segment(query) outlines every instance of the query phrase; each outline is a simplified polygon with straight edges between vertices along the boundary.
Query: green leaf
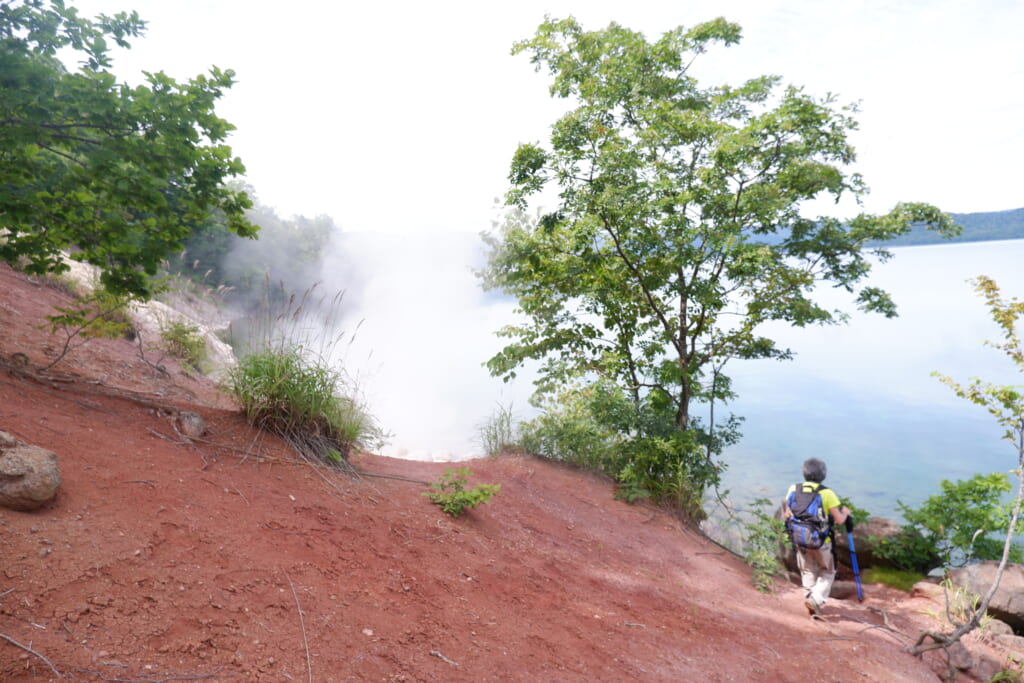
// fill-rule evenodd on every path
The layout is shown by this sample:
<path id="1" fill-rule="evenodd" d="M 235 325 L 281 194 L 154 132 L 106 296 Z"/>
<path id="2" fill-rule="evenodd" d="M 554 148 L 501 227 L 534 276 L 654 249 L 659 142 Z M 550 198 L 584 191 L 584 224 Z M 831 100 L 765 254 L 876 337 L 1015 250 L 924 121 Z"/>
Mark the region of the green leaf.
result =
<path id="1" fill-rule="evenodd" d="M 86 19 L 60 1 L 22 1 L 0 3 L 0 36 L 5 36 L 0 61 L 3 96 L 0 100 L 0 145 L 0 186 L 19 189 L 0 193 L 0 212 L 8 232 L 0 248 L 0 258 L 13 263 L 26 260 L 29 272 L 60 271 L 61 253 L 74 250 L 76 258 L 104 269 L 103 282 L 116 291 L 146 297 L 151 292 L 148 280 L 165 257 L 178 252 L 194 226 L 214 215 L 224 215 L 231 230 L 249 237 L 257 232 L 243 214 L 251 204 L 246 194 L 226 188 L 226 183 L 245 169 L 221 141 L 233 127 L 213 113 L 216 101 L 233 81 L 233 72 L 216 70 L 182 84 L 161 73 L 148 75 L 149 85 L 132 88 L 117 84 L 108 55 L 110 41 L 127 48 L 129 39 L 140 36 L 146 26 L 135 13 Z M 79 70 L 71 72 L 53 56 L 61 51 L 81 58 Z"/>

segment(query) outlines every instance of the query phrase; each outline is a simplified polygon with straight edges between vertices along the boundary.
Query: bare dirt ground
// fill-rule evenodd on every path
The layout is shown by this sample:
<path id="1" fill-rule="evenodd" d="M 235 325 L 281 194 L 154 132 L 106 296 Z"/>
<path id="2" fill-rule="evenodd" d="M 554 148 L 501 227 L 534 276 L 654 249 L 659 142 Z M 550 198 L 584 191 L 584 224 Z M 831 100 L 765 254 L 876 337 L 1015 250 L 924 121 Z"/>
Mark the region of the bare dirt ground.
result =
<path id="1" fill-rule="evenodd" d="M 931 681 L 945 670 L 945 659 L 935 652 L 917 659 L 903 650 L 939 606 L 880 586 L 866 585 L 866 602 L 833 600 L 819 622 L 807 617 L 797 588 L 783 583 L 773 595 L 755 591 L 748 566 L 663 511 L 616 501 L 609 481 L 534 458 L 512 455 L 467 462 L 475 481 L 502 485 L 497 498 L 459 518 L 448 517 L 421 495 L 448 465 L 389 459 L 368 454 L 352 457 L 361 478 L 330 474 L 298 462 L 277 440 L 253 431 L 211 381 L 189 377 L 170 359 L 163 374 L 142 360 L 137 347 L 127 340 L 92 340 L 43 373 L 64 340 L 39 326 L 67 296 L 0 265 L 0 429 L 59 455 L 63 484 L 55 501 L 37 512 L 0 511 L 0 681 L 491 681 Z M 209 429 L 200 439 L 186 439 L 175 428 L 174 416 L 183 409 L 203 415 Z"/>

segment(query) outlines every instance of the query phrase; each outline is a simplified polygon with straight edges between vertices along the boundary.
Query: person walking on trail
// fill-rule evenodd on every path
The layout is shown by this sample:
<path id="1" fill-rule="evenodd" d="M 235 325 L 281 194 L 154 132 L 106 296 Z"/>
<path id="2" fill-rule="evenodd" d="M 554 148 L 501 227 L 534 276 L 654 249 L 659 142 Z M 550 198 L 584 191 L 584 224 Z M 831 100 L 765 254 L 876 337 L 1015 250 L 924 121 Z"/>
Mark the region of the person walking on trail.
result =
<path id="1" fill-rule="evenodd" d="M 846 524 L 848 530 L 853 526 L 849 508 L 841 505 L 839 498 L 831 489 L 822 485 L 827 475 L 827 465 L 817 458 L 810 458 L 803 463 L 804 482 L 790 487 L 783 502 L 783 512 L 791 540 L 797 551 L 797 565 L 800 571 L 806 607 L 812 617 L 820 617 L 821 611 L 829 596 L 836 574 L 836 564 L 831 529 L 834 524 Z"/>

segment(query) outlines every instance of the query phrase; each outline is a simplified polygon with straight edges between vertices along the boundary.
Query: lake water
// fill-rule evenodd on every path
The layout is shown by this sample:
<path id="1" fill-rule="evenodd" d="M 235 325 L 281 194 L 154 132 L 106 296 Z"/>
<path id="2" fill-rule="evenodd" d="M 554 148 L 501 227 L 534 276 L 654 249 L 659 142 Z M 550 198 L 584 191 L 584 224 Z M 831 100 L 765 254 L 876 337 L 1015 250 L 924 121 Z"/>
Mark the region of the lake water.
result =
<path id="1" fill-rule="evenodd" d="M 891 292 L 900 309 L 899 319 L 857 314 L 848 325 L 802 330 L 779 328 L 775 334 L 798 353 L 791 362 L 742 362 L 729 366 L 740 398 L 731 408 L 745 419 L 743 440 L 724 455 L 730 466 L 723 480 L 732 501 L 741 506 L 760 496 L 778 499 L 788 485 L 801 478 L 801 461 L 812 456 L 825 460 L 829 468 L 827 485 L 875 515 L 897 517 L 897 499 L 913 507 L 938 490 L 939 481 L 1013 469 L 1018 461 L 1012 443 L 1000 438 L 1002 430 L 985 409 L 961 399 L 931 374 L 934 370 L 965 384 L 975 377 L 998 384 L 1024 384 L 1024 378 L 1002 352 L 983 345 L 983 340 L 1001 341 L 1000 330 L 992 321 L 985 303 L 966 280 L 985 274 L 998 282 L 1004 297 L 1024 298 L 1024 240 L 899 248 L 890 262 L 875 267 L 871 281 Z"/>
<path id="2" fill-rule="evenodd" d="M 829 465 L 828 483 L 842 496 L 878 515 L 895 516 L 897 499 L 913 506 L 937 491 L 938 481 L 1012 469 L 1017 455 L 988 412 L 959 398 L 930 374 L 936 370 L 964 383 L 975 376 L 1000 384 L 1024 383 L 1024 379 L 1000 352 L 982 345 L 983 339 L 1000 339 L 983 301 L 966 280 L 984 274 L 996 279 L 1005 296 L 1024 298 L 1024 240 L 1009 241 L 898 248 L 892 260 L 874 269 L 871 282 L 890 291 L 901 310 L 897 320 L 854 313 L 848 325 L 806 329 L 774 328 L 773 335 L 797 352 L 794 361 L 734 361 L 726 368 L 740 397 L 730 409 L 745 419 L 742 441 L 723 455 L 729 466 L 723 480 L 731 501 L 741 508 L 757 497 L 778 498 L 800 475 L 801 461 L 814 455 Z M 479 456 L 478 427 L 501 405 L 528 416 L 529 372 L 509 385 L 490 377 L 481 364 L 503 345 L 493 332 L 512 320 L 513 302 L 481 292 L 471 270 L 480 264 L 480 240 L 473 234 L 383 236 L 347 234 L 324 274 L 325 285 L 348 290 L 350 327 L 362 320 L 344 363 L 357 376 L 371 408 L 393 435 L 384 455 L 431 460 L 459 460 Z M 837 296 L 835 303 L 851 311 L 848 301 Z"/>

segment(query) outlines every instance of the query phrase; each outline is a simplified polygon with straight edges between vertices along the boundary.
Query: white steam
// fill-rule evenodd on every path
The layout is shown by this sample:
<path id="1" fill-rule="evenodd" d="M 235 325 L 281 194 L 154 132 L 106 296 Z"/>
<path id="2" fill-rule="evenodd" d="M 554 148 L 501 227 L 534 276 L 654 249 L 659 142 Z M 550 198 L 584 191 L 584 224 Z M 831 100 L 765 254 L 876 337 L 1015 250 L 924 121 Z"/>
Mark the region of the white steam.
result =
<path id="1" fill-rule="evenodd" d="M 325 259 L 321 280 L 328 291 L 345 290 L 343 332 L 353 336 L 342 361 L 347 372 L 354 376 L 371 412 L 392 436 L 381 454 L 403 458 L 440 461 L 461 460 L 482 455 L 478 429 L 500 406 L 511 407 L 517 416 L 525 417 L 532 386 L 527 378 L 507 384 L 490 376 L 483 363 L 503 346 L 493 332 L 511 321 L 514 302 L 484 293 L 472 271 L 483 264 L 483 245 L 478 235 L 463 233 L 418 234 L 342 233 L 338 235 Z"/>

